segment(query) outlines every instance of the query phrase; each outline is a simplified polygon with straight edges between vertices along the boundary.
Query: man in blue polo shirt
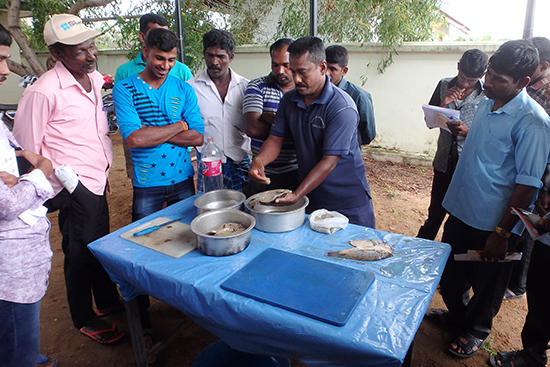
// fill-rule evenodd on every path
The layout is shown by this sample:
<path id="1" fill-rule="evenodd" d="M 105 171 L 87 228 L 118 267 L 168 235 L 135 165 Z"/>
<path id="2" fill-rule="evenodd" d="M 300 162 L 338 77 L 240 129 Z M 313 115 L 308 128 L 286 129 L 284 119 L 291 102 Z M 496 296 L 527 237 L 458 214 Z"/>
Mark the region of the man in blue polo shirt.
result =
<path id="1" fill-rule="evenodd" d="M 269 181 L 265 175 L 264 165 L 273 161 L 278 155 L 286 137 L 292 137 L 295 142 L 300 173 L 302 182 L 296 190 L 275 201 L 279 204 L 293 204 L 306 195 L 311 201 L 306 211 L 310 212 L 322 208 L 337 211 L 348 217 L 351 223 L 367 226 L 374 228 L 375 221 L 369 187 L 365 175 L 365 169 L 357 139 L 358 115 L 355 104 L 347 93 L 333 85 L 326 75 L 327 66 L 323 41 L 316 37 L 303 37 L 292 43 L 288 49 L 290 54 L 289 65 L 293 75 L 296 89 L 285 94 L 280 102 L 273 127 L 258 156 L 254 159 L 249 175 L 254 181 L 267 184 Z"/>
<path id="2" fill-rule="evenodd" d="M 452 252 L 441 278 L 441 293 L 448 310 L 430 314 L 459 327 L 457 337 L 450 345 L 449 352 L 457 357 L 468 358 L 475 354 L 486 341 L 491 330 L 493 318 L 499 310 L 511 271 L 511 263 L 496 262 L 504 259 L 507 251 L 513 251 L 519 236 L 511 233 L 519 218 L 511 213 L 511 207 L 529 208 L 536 191 L 543 186 L 541 179 L 550 155 L 550 119 L 542 107 L 529 97 L 525 89 L 539 63 L 537 51 L 527 40 L 517 40 L 504 43 L 489 60 L 484 87 L 486 98 L 482 99 L 476 112 L 451 182 L 442 205 L 451 214 L 445 225 L 442 241 L 452 245 Z M 467 252 L 469 250 L 480 250 L 482 262 L 455 261 L 453 255 Z M 474 290 L 473 297 L 469 295 L 470 287 Z"/>

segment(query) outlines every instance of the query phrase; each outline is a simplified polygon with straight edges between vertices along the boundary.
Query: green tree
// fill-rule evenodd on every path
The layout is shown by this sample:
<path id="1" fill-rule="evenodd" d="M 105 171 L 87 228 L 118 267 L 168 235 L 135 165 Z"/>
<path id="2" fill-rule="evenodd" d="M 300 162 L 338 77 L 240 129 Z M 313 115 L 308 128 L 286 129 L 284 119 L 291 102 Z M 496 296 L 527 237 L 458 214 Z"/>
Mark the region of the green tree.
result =
<path id="1" fill-rule="evenodd" d="M 328 43 L 357 42 L 380 42 L 387 47 L 388 53 L 378 66 L 380 72 L 393 63 L 393 56 L 403 42 L 431 40 L 434 35 L 434 22 L 441 21 L 442 15 L 438 11 L 441 0 L 318 0 L 318 36 Z M 309 34 L 309 0 L 181 0 L 181 14 L 185 52 L 185 62 L 196 72 L 202 65 L 202 35 L 214 27 L 231 31 L 239 44 L 268 43 L 280 37 L 297 38 Z M 33 50 L 46 50 L 42 35 L 43 26 L 51 14 L 63 12 L 78 14 L 82 18 L 97 18 L 110 21 L 95 26 L 107 32 L 120 48 L 129 50 L 128 58 L 133 59 L 142 48 L 137 36 L 140 15 L 149 12 L 155 12 L 164 16 L 172 23 L 172 31 L 176 29 L 174 0 L 143 0 L 130 9 L 122 9 L 122 0 L 26 0 L 25 4 L 32 10 L 31 22 L 26 28 L 19 20 L 19 10 L 22 0 L 0 0 L 8 3 L 9 17 L 9 28 L 36 75 L 43 73 L 43 67 L 39 65 Z"/>
<path id="2" fill-rule="evenodd" d="M 397 48 L 405 42 L 432 40 L 435 35 L 434 28 L 435 23 L 442 20 L 442 15 L 439 11 L 441 0 L 319 0 L 318 5 L 318 36 L 326 42 L 333 43 L 356 42 L 360 43 L 373 42 L 380 42 L 387 47 L 388 53 L 378 66 L 380 72 L 393 63 L 393 54 L 397 54 Z M 287 36 L 296 38 L 309 34 L 309 23 L 303 21 L 309 18 L 309 0 L 283 0 L 283 11 L 277 32 L 276 38 Z"/>

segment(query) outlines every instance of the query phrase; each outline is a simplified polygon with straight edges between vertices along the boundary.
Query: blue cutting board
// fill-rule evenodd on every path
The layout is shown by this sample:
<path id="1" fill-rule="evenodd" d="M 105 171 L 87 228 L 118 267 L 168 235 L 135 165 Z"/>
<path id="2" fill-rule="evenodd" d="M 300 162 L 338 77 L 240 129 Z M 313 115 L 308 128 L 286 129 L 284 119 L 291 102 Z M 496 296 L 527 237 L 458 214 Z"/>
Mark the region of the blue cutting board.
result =
<path id="1" fill-rule="evenodd" d="M 371 272 L 355 269 L 275 249 L 268 248 L 241 269 L 235 273 L 221 285 L 223 289 L 306 316 L 337 326 L 343 326 L 373 280 L 375 275 Z"/>

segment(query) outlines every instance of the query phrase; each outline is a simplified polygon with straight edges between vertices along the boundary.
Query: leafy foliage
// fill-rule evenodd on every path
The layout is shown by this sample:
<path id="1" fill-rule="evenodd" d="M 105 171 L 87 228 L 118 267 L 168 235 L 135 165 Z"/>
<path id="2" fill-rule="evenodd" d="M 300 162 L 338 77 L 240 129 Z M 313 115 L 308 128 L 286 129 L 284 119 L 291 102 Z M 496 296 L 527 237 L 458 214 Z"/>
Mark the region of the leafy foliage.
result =
<path id="1" fill-rule="evenodd" d="M 36 51 L 43 51 L 48 49 L 43 37 L 43 30 L 45 24 L 52 14 L 63 13 L 67 12 L 70 7 L 74 2 L 74 0 L 28 0 L 24 3 L 32 10 L 32 16 L 28 22 L 23 22 L 21 25 L 22 30 L 29 40 L 32 48 Z"/>
<path id="2" fill-rule="evenodd" d="M 434 23 L 442 20 L 442 15 L 437 11 L 442 0 L 318 0 L 318 36 L 328 43 L 356 42 L 360 43 L 371 42 L 382 42 L 388 49 L 388 53 L 378 66 L 378 70 L 382 72 L 385 68 L 393 63 L 392 55 L 397 53 L 397 47 L 404 42 L 431 40 L 434 36 Z M 283 37 L 301 37 L 309 34 L 309 23 L 303 21 L 309 18 L 309 0 L 283 0 L 283 13 L 277 31 L 276 38 Z"/>
<path id="3" fill-rule="evenodd" d="M 393 54 L 397 54 L 397 47 L 404 42 L 431 40 L 434 36 L 434 24 L 442 19 L 442 15 L 437 11 L 442 0 L 318 0 L 318 36 L 328 43 L 367 42 L 381 42 L 387 47 L 388 53 L 378 66 L 378 70 L 382 71 L 393 63 Z M 268 43 L 281 37 L 297 38 L 309 34 L 309 0 L 182 0 L 181 16 L 185 49 L 185 63 L 195 71 L 202 67 L 202 35 L 213 27 L 231 31 L 238 44 Z M 133 8 L 124 10 L 122 0 L 118 0 L 102 8 L 87 9 L 80 14 L 81 18 L 113 17 L 117 19 L 99 26 L 108 34 L 106 41 L 97 40 L 107 45 L 116 43 L 119 48 L 129 50 L 128 59 L 135 58 L 142 46 L 138 38 L 139 16 L 145 13 L 154 12 L 164 16 L 171 24 L 171 29 L 176 32 L 175 9 L 174 0 L 146 0 L 138 2 L 132 2 Z M 26 0 L 33 13 L 31 24 L 24 28 L 34 50 L 46 50 L 42 35 L 43 27 L 50 14 L 65 12 L 78 0 Z"/>

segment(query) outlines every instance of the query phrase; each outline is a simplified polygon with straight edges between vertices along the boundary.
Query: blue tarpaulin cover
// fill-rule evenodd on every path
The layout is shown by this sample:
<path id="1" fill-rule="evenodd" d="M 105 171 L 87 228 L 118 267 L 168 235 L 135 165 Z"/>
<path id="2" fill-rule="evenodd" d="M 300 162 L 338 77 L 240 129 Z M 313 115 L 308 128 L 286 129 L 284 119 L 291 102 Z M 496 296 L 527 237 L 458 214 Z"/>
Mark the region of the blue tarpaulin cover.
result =
<path id="1" fill-rule="evenodd" d="M 131 300 L 139 294 L 148 294 L 180 310 L 197 323 L 236 349 L 251 353 L 298 359 L 310 367 L 401 366 L 434 293 L 450 252 L 450 246 L 446 244 L 394 234 L 354 225 L 330 235 L 319 233 L 310 229 L 307 221 L 296 230 L 283 233 L 266 233 L 253 229 L 250 247 L 235 255 L 223 257 L 207 256 L 196 250 L 176 259 L 123 239 L 119 235 L 160 216 L 176 219 L 183 217 L 182 222 L 189 224 L 196 215 L 194 196 L 114 232 L 90 244 L 89 248 L 104 266 L 114 281 L 119 284 L 120 290 L 126 300 Z M 374 273 L 375 277 L 344 326 L 336 326 L 222 289 L 220 285 L 268 248 L 275 248 L 283 251 Z M 369 262 L 329 257 L 326 252 L 349 248 L 349 240 L 367 238 L 384 240 L 394 248 L 394 256 L 383 260 Z M 285 277 L 283 270 L 279 276 Z"/>

